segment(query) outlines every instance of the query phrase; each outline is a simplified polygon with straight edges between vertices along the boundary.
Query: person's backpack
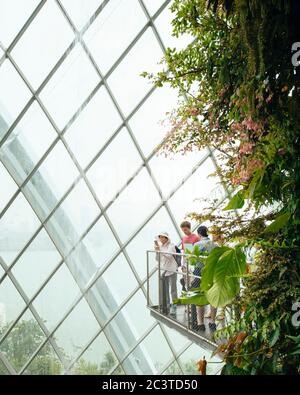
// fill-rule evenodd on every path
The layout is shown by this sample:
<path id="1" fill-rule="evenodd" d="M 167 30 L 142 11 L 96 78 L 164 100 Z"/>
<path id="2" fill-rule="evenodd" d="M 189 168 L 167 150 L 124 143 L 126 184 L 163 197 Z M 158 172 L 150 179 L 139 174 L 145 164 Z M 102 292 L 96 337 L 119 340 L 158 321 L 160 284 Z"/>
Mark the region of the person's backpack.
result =
<path id="1" fill-rule="evenodd" d="M 179 255 L 173 255 L 178 267 L 181 266 L 181 258 L 183 258 Z M 175 244 L 175 249 L 177 254 L 178 252 L 180 255 L 181 251 Z"/>

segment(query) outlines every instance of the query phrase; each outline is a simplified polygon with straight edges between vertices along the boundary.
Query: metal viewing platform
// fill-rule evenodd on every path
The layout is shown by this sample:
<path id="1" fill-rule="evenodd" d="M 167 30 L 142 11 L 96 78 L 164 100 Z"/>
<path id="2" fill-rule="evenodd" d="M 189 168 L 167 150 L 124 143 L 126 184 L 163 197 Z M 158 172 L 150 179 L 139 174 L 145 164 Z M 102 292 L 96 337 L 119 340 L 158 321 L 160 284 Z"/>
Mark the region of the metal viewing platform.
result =
<path id="1" fill-rule="evenodd" d="M 214 333 L 209 326 L 210 318 L 204 318 L 205 330 L 199 330 L 197 323 L 197 314 L 195 305 L 176 305 L 170 310 L 165 296 L 166 292 L 163 288 L 165 283 L 162 280 L 164 273 L 161 262 L 161 255 L 168 255 L 179 256 L 181 261 L 185 263 L 185 272 L 180 265 L 176 271 L 171 270 L 176 276 L 176 281 L 178 297 L 182 294 L 183 283 L 186 290 L 189 290 L 194 280 L 197 279 L 200 285 L 201 277 L 193 274 L 193 267 L 188 263 L 188 259 L 191 255 L 186 254 L 159 252 L 152 250 L 147 250 L 147 307 L 150 311 L 153 317 L 171 328 L 176 330 L 193 342 L 198 344 L 203 348 L 209 350 L 214 351 L 220 342 L 214 339 Z M 217 314 L 216 325 L 216 330 L 220 329 L 226 325 L 230 319 L 231 309 L 222 310 L 222 319 Z M 209 306 L 206 306 L 206 315 L 209 310 Z"/>

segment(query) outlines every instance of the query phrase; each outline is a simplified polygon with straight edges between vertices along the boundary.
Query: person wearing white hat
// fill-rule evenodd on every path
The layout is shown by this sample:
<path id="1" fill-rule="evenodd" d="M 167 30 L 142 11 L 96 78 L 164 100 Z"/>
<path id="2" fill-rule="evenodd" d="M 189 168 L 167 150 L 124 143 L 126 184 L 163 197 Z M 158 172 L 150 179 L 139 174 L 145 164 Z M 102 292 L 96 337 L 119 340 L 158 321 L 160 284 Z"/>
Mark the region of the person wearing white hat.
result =
<path id="1" fill-rule="evenodd" d="M 160 232 L 155 242 L 154 248 L 157 252 L 156 256 L 156 260 L 160 262 L 160 280 L 161 288 L 160 303 L 167 311 L 170 311 L 170 315 L 176 315 L 176 305 L 171 304 L 170 297 L 170 291 L 172 303 L 177 297 L 177 264 L 173 254 L 177 253 L 176 252 L 175 245 L 171 243 L 169 236 L 167 232 Z"/>

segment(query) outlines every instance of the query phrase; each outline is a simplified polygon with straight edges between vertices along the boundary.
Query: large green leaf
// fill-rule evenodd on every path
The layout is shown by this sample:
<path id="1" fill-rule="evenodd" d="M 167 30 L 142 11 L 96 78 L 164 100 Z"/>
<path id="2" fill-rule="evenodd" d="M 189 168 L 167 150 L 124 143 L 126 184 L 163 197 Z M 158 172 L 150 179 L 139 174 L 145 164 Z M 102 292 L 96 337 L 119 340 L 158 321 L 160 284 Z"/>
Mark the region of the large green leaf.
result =
<path id="1" fill-rule="evenodd" d="M 211 256 L 207 259 L 205 267 L 206 271 L 202 274 L 202 283 L 204 280 L 206 295 L 209 303 L 216 307 L 221 307 L 230 303 L 239 292 L 239 280 L 238 276 L 243 276 L 246 271 L 246 259 L 245 255 L 240 247 L 231 248 L 227 247 L 220 256 L 217 252 L 213 260 L 210 261 L 210 266 L 207 262 Z M 221 249 L 218 253 L 222 253 Z"/>
<path id="2" fill-rule="evenodd" d="M 244 198 L 241 192 L 239 191 L 233 196 L 227 205 L 224 209 L 224 211 L 236 209 L 239 209 L 243 207 L 245 202 Z"/>
<path id="3" fill-rule="evenodd" d="M 291 213 L 287 212 L 286 213 L 279 215 L 270 225 L 266 227 L 265 232 L 266 233 L 274 233 L 278 231 L 284 227 L 287 223 L 289 220 L 291 216 Z"/>
<path id="4" fill-rule="evenodd" d="M 207 258 L 206 257 L 204 268 L 202 269 L 201 276 L 201 288 L 203 291 L 207 291 L 208 289 L 212 287 L 213 283 L 216 266 L 220 257 L 226 252 L 230 250 L 230 248 L 226 246 L 221 246 L 223 247 L 217 247 L 212 250 Z"/>
<path id="5" fill-rule="evenodd" d="M 212 306 L 217 307 L 221 307 L 225 306 L 231 302 L 236 296 L 239 292 L 240 288 L 239 284 L 239 280 L 236 278 L 232 278 L 228 279 L 224 278 L 224 279 L 221 283 L 215 282 L 213 286 L 206 292 L 207 299 Z"/>
<path id="6" fill-rule="evenodd" d="M 221 255 L 216 266 L 214 277 L 214 282 L 220 282 L 224 281 L 224 278 L 228 278 L 231 276 L 235 277 L 236 276 L 245 274 L 246 270 L 246 257 L 244 253 L 240 247 L 236 247 L 230 249 L 230 250 Z"/>
<path id="7" fill-rule="evenodd" d="M 280 336 L 280 327 L 276 327 L 276 328 L 271 337 L 269 342 L 269 346 L 272 347 L 275 345 L 278 340 Z"/>
<path id="8" fill-rule="evenodd" d="M 200 306 L 209 304 L 209 303 L 206 297 L 202 292 L 201 294 L 197 294 L 185 295 L 177 299 L 173 300 L 174 305 L 175 304 L 179 304 L 184 305 L 192 304 Z"/>

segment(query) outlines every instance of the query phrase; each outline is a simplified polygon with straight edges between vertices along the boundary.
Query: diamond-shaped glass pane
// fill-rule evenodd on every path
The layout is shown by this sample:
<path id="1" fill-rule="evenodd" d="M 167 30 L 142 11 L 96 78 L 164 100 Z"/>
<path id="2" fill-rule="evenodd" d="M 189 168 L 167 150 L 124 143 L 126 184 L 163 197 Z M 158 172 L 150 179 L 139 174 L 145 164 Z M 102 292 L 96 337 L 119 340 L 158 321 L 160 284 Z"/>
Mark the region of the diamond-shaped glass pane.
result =
<path id="1" fill-rule="evenodd" d="M 69 251 L 74 247 L 88 227 L 100 212 L 99 208 L 83 180 L 81 180 L 54 213 L 45 225 L 59 249 L 66 256 Z M 67 238 L 62 238 L 63 233 L 67 235 Z"/>
<path id="2" fill-rule="evenodd" d="M 19 315 L 25 307 L 25 303 L 24 301 L 8 276 L 0 283 L 0 321 L 1 335 L 3 335 L 11 325 L 12 323 Z"/>
<path id="3" fill-rule="evenodd" d="M 49 121 L 38 104 L 34 102 L 16 126 L 6 142 L 0 149 L 0 156 L 3 162 L 6 163 L 14 177 L 20 185 L 25 180 L 46 151 L 57 135 Z"/>
<path id="4" fill-rule="evenodd" d="M 140 76 L 141 73 L 148 70 L 158 71 L 161 67 L 157 64 L 162 57 L 163 53 L 151 29 L 147 29 L 147 30 L 139 41 L 134 46 L 126 57 L 109 78 L 108 82 L 120 105 L 126 116 L 152 87 L 148 80 Z"/>
<path id="5" fill-rule="evenodd" d="M 52 329 L 56 325 L 66 312 L 75 298 L 79 293 L 79 289 L 74 280 L 67 267 L 64 264 L 55 274 L 41 292 L 38 297 L 34 300 L 33 305 L 45 323 L 48 329 Z"/>
<path id="6" fill-rule="evenodd" d="M 101 375 L 111 373 L 111 372 L 117 364 L 117 359 L 106 338 L 102 332 L 92 343 L 72 368 L 71 373 L 78 375 Z"/>
<path id="7" fill-rule="evenodd" d="M 16 45 L 12 51 L 12 55 L 14 59 L 18 64 L 29 81 L 36 90 L 61 56 L 74 37 L 71 29 L 54 0 L 49 0 L 42 8 Z"/>
<path id="8" fill-rule="evenodd" d="M 161 373 L 164 369 L 165 365 L 172 359 L 172 353 L 159 327 L 156 327 L 141 343 L 139 347 L 134 350 L 123 363 L 123 366 L 127 374 L 131 374 L 131 369 L 136 370 L 141 374 L 156 374 Z M 144 357 L 143 363 L 140 362 L 140 353 L 142 352 Z M 159 347 L 153 347 L 154 344 L 159 344 Z"/>
<path id="9" fill-rule="evenodd" d="M 34 294 L 44 282 L 55 268 L 61 259 L 61 257 L 45 230 L 41 230 L 32 242 L 20 257 L 12 270 L 15 277 L 25 292 L 28 297 L 32 297 Z"/>
<path id="10" fill-rule="evenodd" d="M 113 224 L 122 240 L 127 240 L 132 233 L 160 203 L 159 195 L 150 177 L 144 168 L 138 175 L 120 195 L 108 210 L 108 214 L 111 219 Z M 134 210 L 134 221 L 132 221 L 132 210 Z"/>
<path id="11" fill-rule="evenodd" d="M 16 0 L 1 0 L 0 26 L 0 40 L 6 48 L 11 44 L 11 43 L 24 24 L 30 16 L 39 2 L 39 0 L 28 0 L 24 1 Z"/>
<path id="12" fill-rule="evenodd" d="M 216 177 L 210 176 L 216 171 L 211 159 L 208 158 L 198 169 L 169 200 L 169 205 L 176 219 L 177 223 L 180 223 L 186 215 L 192 212 L 201 212 L 201 209 L 208 206 L 205 199 L 220 199 L 223 193 L 222 188 L 217 184 L 221 181 Z"/>
<path id="13" fill-rule="evenodd" d="M 86 167 L 121 124 L 121 118 L 116 109 L 111 98 L 108 94 L 106 89 L 102 86 L 76 119 L 70 126 L 65 135 L 65 139 L 82 167 Z"/>
<path id="14" fill-rule="evenodd" d="M 9 174 L 3 165 L 0 162 L 0 185 L 2 186 L 1 190 L 0 199 L 0 213 L 4 207 L 8 202 L 9 200 L 17 190 L 17 186 L 13 179 Z"/>
<path id="15" fill-rule="evenodd" d="M 38 323 L 33 316 L 29 310 L 27 310 L 20 319 L 15 325 L 13 329 L 8 335 L 3 342 L 1 342 L 0 348 L 0 352 L 3 353 L 16 372 L 19 372 L 32 355 L 38 348 L 45 338 L 45 336 L 40 327 Z"/>
<path id="16" fill-rule="evenodd" d="M 123 254 L 120 254 L 112 264 L 108 268 L 101 277 L 109 286 L 109 288 L 118 306 L 120 306 L 124 301 L 132 292 L 138 285 L 138 284 Z M 124 283 L 126 280 L 126 287 L 124 287 Z M 115 274 L 118 273 L 118 276 Z"/>
<path id="17" fill-rule="evenodd" d="M 7 265 L 11 264 L 14 259 L 21 251 L 37 229 L 40 223 L 37 217 L 23 195 L 19 194 L 12 204 L 4 214 L 0 222 L 0 242 L 2 245 L 1 252 L 1 256 Z"/>
<path id="18" fill-rule="evenodd" d="M 1 93 L 0 106 L 0 139 L 3 137 L 29 100 L 31 95 L 29 90 L 20 76 L 15 69 L 12 64 L 9 60 L 5 60 L 3 64 L 0 67 L 0 89 Z"/>
<path id="19" fill-rule="evenodd" d="M 63 195 L 72 184 L 79 173 L 66 149 L 61 142 L 58 142 L 31 178 L 24 188 L 24 193 L 30 197 L 40 218 L 45 219 L 56 206 Z"/>
<path id="20" fill-rule="evenodd" d="M 146 308 L 146 299 L 141 291 L 138 291 L 128 302 L 109 324 L 106 329 L 107 335 L 113 342 L 117 341 L 118 346 L 114 349 L 120 358 L 124 357 L 126 353 L 130 350 L 154 323 L 154 319 L 150 316 L 148 311 Z"/>
<path id="21" fill-rule="evenodd" d="M 50 342 L 47 342 L 40 350 L 25 370 L 23 374 L 26 375 L 58 375 L 63 373 L 63 367 L 59 359 Z"/>
<path id="22" fill-rule="evenodd" d="M 105 206 L 121 188 L 125 186 L 127 182 L 142 163 L 142 160 L 127 130 L 124 128 L 113 140 L 97 161 L 96 161 L 87 174 L 88 178 L 93 186 L 99 198 L 101 203 Z"/>
<path id="23" fill-rule="evenodd" d="M 152 173 L 156 179 L 159 183 L 161 190 L 166 198 L 172 191 L 191 171 L 200 161 L 206 154 L 206 150 L 202 151 L 189 153 L 189 155 L 175 154 L 170 157 L 167 157 L 163 155 L 157 155 L 153 157 L 149 163 Z M 179 168 L 178 163 L 181 163 Z"/>
<path id="24" fill-rule="evenodd" d="M 143 1 L 147 8 L 147 9 L 151 16 L 152 15 L 161 7 L 164 2 L 164 0 L 145 0 Z"/>
<path id="25" fill-rule="evenodd" d="M 124 0 L 111 0 L 107 4 L 84 36 L 84 39 L 102 72 L 106 73 L 113 64 L 147 22 L 146 18 L 139 4 L 139 0 L 132 0 L 128 1 Z"/>
<path id="26" fill-rule="evenodd" d="M 164 328 L 167 335 L 172 345 L 172 347 L 176 354 L 177 354 L 187 347 L 190 342 L 191 344 L 191 342 L 188 338 L 181 334 L 175 329 L 173 329 L 169 327 L 166 325 L 164 325 Z"/>
<path id="27" fill-rule="evenodd" d="M 95 312 L 99 311 L 99 319 L 103 325 L 120 307 L 123 302 L 138 285 L 134 276 L 123 254 L 120 254 L 116 259 L 104 272 L 101 276 L 95 283 L 88 293 L 88 299 L 95 307 Z"/>
<path id="28" fill-rule="evenodd" d="M 61 325 L 54 334 L 55 341 L 63 352 L 66 359 L 72 361 L 83 349 L 86 345 L 97 332 L 99 330 L 99 326 L 90 308 L 86 301 L 83 298 L 81 301 Z M 82 327 L 82 322 L 84 322 L 84 331 Z"/>
<path id="29" fill-rule="evenodd" d="M 147 157 L 151 153 L 164 138 L 166 134 L 171 128 L 167 120 L 167 113 L 171 111 L 175 106 L 177 102 L 177 96 L 175 91 L 165 87 L 160 89 L 156 89 L 142 106 L 134 115 L 129 122 L 134 134 L 144 153 Z"/>
<path id="30" fill-rule="evenodd" d="M 63 129 L 71 118 L 84 102 L 100 80 L 98 75 L 92 65 L 92 64 L 80 45 L 78 43 L 72 50 L 41 93 L 40 96 L 47 109 L 60 129 Z"/>
<path id="31" fill-rule="evenodd" d="M 102 217 L 92 228 L 84 238 L 80 242 L 67 258 L 68 265 L 73 273 L 77 273 L 77 275 L 80 279 L 82 286 L 86 285 L 98 269 L 105 265 L 116 252 L 118 248 L 118 245 L 104 217 Z"/>
<path id="32" fill-rule="evenodd" d="M 71 18 L 73 22 L 79 30 L 88 22 L 88 20 L 96 10 L 103 2 L 102 0 L 61 0 L 62 4 Z"/>

